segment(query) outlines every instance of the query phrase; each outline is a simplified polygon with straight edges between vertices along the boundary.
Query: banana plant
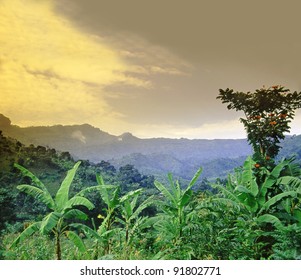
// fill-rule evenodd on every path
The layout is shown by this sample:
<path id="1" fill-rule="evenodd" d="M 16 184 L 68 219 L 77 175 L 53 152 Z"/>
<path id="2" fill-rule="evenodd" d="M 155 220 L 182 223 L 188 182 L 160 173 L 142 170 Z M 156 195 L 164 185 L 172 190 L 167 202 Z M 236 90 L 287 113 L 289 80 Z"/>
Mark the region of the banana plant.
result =
<path id="1" fill-rule="evenodd" d="M 299 177 L 289 176 L 283 176 L 277 180 L 277 183 L 282 186 L 287 190 L 285 191 L 294 191 L 298 194 L 293 199 L 287 198 L 284 199 L 281 204 L 286 213 L 292 217 L 293 222 L 297 222 L 298 225 L 301 226 L 301 180 Z"/>
<path id="2" fill-rule="evenodd" d="M 287 199 L 291 200 L 297 197 L 301 193 L 295 187 L 295 189 L 282 190 L 279 185 L 288 183 L 288 177 L 282 176 L 290 170 L 292 160 L 283 160 L 270 171 L 263 167 L 261 167 L 261 176 L 259 181 L 257 176 L 255 175 L 254 170 L 256 167 L 256 162 L 249 156 L 244 163 L 242 172 L 238 173 L 234 176 L 229 175 L 226 187 L 219 185 L 213 185 L 216 187 L 223 193 L 225 198 L 234 203 L 243 210 L 247 211 L 257 222 L 264 223 L 272 223 L 277 226 L 281 226 L 281 223 L 277 216 L 277 213 L 272 212 L 272 208 Z M 296 178 L 291 176 L 290 178 Z M 218 198 L 216 199 L 222 201 Z"/>
<path id="3" fill-rule="evenodd" d="M 123 202 L 120 207 L 121 215 L 122 218 L 116 218 L 124 227 L 125 233 L 125 241 L 124 248 L 131 249 L 129 248 L 133 241 L 136 231 L 140 230 L 147 227 L 151 226 L 151 222 L 153 219 L 140 216 L 141 212 L 149 206 L 154 203 L 154 196 L 150 196 L 139 205 L 137 207 L 137 202 L 141 191 L 137 192 L 132 196 L 127 197 Z M 127 254 L 130 252 L 126 252 Z"/>
<path id="4" fill-rule="evenodd" d="M 107 208 L 105 210 L 107 216 L 103 217 L 103 221 L 99 227 L 96 231 L 91 229 L 87 227 L 81 227 L 87 235 L 96 239 L 95 252 L 95 258 L 99 257 L 98 256 L 98 246 L 101 241 L 105 246 L 104 253 L 109 255 L 110 251 L 110 239 L 117 229 L 112 227 L 117 220 L 116 215 L 118 210 L 124 202 L 137 195 L 143 190 L 141 189 L 131 191 L 120 197 L 120 187 L 113 185 L 106 185 L 103 179 L 103 177 L 96 173 L 96 178 L 98 185 L 84 189 L 77 194 L 80 196 L 84 196 L 89 193 L 96 191 L 98 191 Z M 76 227 L 81 225 L 76 224 L 72 224 Z"/>
<path id="5" fill-rule="evenodd" d="M 291 159 L 280 161 L 271 171 L 264 167 L 261 167 L 249 156 L 244 163 L 242 169 L 237 170 L 235 174 L 229 174 L 226 186 L 216 184 L 212 186 L 219 189 L 220 193 L 215 196 L 212 200 L 212 210 L 216 206 L 222 205 L 224 209 L 228 209 L 228 212 L 233 211 L 235 219 L 233 219 L 227 231 L 233 233 L 232 239 L 238 241 L 239 247 L 248 248 L 251 257 L 255 251 L 255 257 L 262 256 L 266 259 L 271 253 L 273 242 L 272 235 L 275 230 L 282 231 L 291 221 L 295 219 L 289 212 L 290 206 L 295 200 L 299 201 L 300 195 L 300 190 L 298 190 L 296 179 L 294 176 L 298 174 L 298 168 L 293 167 Z M 296 218 L 299 214 L 298 210 L 294 210 Z M 249 240 L 245 244 L 244 240 Z M 287 205 L 286 211 L 284 205 Z"/>
<path id="6" fill-rule="evenodd" d="M 169 189 L 157 180 L 154 183 L 156 187 L 161 193 L 165 199 L 161 203 L 161 209 L 163 210 L 165 217 L 163 222 L 166 226 L 166 233 L 174 232 L 173 233 L 175 240 L 179 240 L 183 234 L 183 228 L 185 225 L 188 212 L 185 210 L 192 198 L 193 192 L 191 188 L 196 182 L 202 171 L 200 167 L 186 188 L 182 189 L 178 180 L 174 183 L 173 177 L 171 173 L 168 174 L 168 179 L 170 184 Z M 157 226 L 163 229 L 161 221 Z"/>
<path id="7" fill-rule="evenodd" d="M 50 211 L 41 221 L 35 222 L 25 229 L 15 240 L 10 247 L 15 247 L 27 237 L 36 232 L 40 232 L 42 234 L 48 234 L 53 231 L 55 238 L 55 247 L 56 257 L 59 261 L 61 258 L 61 239 L 63 235 L 73 242 L 80 252 L 85 252 L 86 250 L 84 243 L 77 233 L 71 229 L 70 219 L 76 219 L 85 220 L 89 217 L 82 211 L 74 207 L 81 206 L 90 210 L 94 208 L 94 204 L 86 198 L 78 195 L 75 195 L 69 199 L 69 190 L 77 170 L 81 162 L 80 161 L 75 164 L 73 168 L 69 170 L 65 178 L 61 184 L 54 198 L 52 197 L 45 185 L 33 174 L 29 170 L 17 164 L 13 165 L 20 170 L 23 174 L 31 179 L 34 185 L 23 184 L 16 187 L 20 190 L 33 197 L 46 205 Z"/>

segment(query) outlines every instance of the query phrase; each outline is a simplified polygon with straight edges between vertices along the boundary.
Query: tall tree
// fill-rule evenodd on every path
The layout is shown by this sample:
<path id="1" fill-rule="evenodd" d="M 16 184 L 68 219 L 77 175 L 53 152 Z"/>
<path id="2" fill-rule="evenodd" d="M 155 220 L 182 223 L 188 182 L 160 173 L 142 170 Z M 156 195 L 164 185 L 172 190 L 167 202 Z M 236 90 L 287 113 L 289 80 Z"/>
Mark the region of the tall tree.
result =
<path id="1" fill-rule="evenodd" d="M 245 112 L 245 118 L 240 119 L 246 130 L 249 143 L 251 144 L 254 150 L 254 159 L 261 161 L 268 161 L 274 158 L 278 153 L 280 148 L 279 144 L 281 139 L 285 138 L 284 133 L 288 133 L 290 130 L 290 121 L 294 118 L 295 110 L 301 107 L 301 92 L 290 92 L 290 90 L 282 86 L 271 86 L 273 87 L 257 89 L 255 92 L 236 92 L 232 89 L 227 88 L 226 90 L 221 89 L 217 99 L 221 99 L 222 103 L 228 103 L 227 108 Z"/>

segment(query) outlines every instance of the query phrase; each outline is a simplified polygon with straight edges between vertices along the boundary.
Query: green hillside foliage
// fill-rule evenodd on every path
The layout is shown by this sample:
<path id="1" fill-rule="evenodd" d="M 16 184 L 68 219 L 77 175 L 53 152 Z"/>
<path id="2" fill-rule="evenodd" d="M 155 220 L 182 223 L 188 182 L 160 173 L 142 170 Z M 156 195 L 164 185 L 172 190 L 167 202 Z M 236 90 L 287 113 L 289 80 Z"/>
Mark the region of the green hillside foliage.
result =
<path id="1" fill-rule="evenodd" d="M 28 220 L 32 220 L 38 214 L 42 215 L 47 212 L 45 206 L 31 198 L 21 193 L 16 189 L 16 185 L 30 183 L 30 178 L 21 176 L 23 175 L 13 166 L 16 163 L 28 169 L 40 179 L 47 187 L 50 194 L 54 196 L 67 172 L 75 163 L 69 152 L 59 152 L 54 149 L 41 146 L 36 146 L 32 145 L 26 146 L 20 142 L 11 138 L 6 137 L 0 132 L 0 205 L 1 209 L 0 222 L 0 229 L 4 228 L 6 223 L 17 222 L 23 223 Z M 121 192 L 125 192 L 142 187 L 152 189 L 154 186 L 154 177 L 140 174 L 134 166 L 130 165 L 121 166 L 118 170 L 107 161 L 102 161 L 98 164 L 94 164 L 88 161 L 82 161 L 74 179 L 71 194 L 82 189 L 85 186 L 92 186 L 97 184 L 95 174 L 100 173 L 108 183 L 115 184 L 119 184 L 123 186 Z M 99 200 L 99 198 L 94 198 L 94 200 Z M 97 216 L 98 212 L 93 214 Z"/>
<path id="2" fill-rule="evenodd" d="M 68 152 L 58 152 L 53 149 L 40 146 L 26 146 L 19 142 L 0 134 L 1 155 L 0 160 L 1 247 L 0 255 L 2 259 L 162 259 L 301 259 L 301 253 L 301 168 L 294 159 L 279 159 L 272 170 L 262 166 L 258 167 L 251 157 L 246 158 L 223 179 L 208 180 L 203 176 L 205 168 L 201 168 L 187 180 L 174 176 L 170 173 L 162 180 L 140 174 L 133 165 L 126 164 L 116 168 L 105 160 L 95 165 L 87 161 L 75 162 Z M 207 167 L 222 166 L 222 159 L 208 164 Z M 235 162 L 225 166 L 230 169 Z"/>

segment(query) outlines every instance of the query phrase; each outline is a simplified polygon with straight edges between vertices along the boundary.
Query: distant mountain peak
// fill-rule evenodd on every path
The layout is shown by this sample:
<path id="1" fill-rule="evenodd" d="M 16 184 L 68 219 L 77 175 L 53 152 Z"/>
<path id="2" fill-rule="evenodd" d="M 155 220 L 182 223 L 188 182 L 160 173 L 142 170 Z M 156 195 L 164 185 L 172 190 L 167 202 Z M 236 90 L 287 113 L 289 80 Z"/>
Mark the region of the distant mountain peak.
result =
<path id="1" fill-rule="evenodd" d="M 124 133 L 119 136 L 118 135 L 118 140 L 121 141 L 130 140 L 134 140 L 139 139 L 133 135 L 133 134 L 129 132 L 126 132 Z"/>

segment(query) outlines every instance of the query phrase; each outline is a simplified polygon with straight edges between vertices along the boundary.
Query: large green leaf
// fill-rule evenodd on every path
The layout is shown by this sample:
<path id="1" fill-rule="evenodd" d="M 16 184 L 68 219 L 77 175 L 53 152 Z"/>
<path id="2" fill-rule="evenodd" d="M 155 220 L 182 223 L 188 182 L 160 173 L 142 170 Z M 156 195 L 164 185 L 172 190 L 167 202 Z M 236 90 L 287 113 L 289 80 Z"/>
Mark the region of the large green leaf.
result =
<path id="1" fill-rule="evenodd" d="M 276 195 L 268 200 L 262 207 L 258 213 L 259 215 L 262 211 L 267 210 L 273 205 L 281 200 L 286 197 L 296 197 L 297 193 L 294 191 L 289 191 L 281 193 L 277 195 Z"/>
<path id="2" fill-rule="evenodd" d="M 110 185 L 101 185 L 97 187 L 97 188 L 102 199 L 108 207 L 108 208 L 112 209 L 116 207 L 119 203 L 119 197 L 120 189 L 118 186 Z"/>
<path id="3" fill-rule="evenodd" d="M 234 175 L 228 174 L 227 179 L 226 186 L 225 186 L 227 190 L 235 192 L 234 191 L 234 188 L 235 190 L 237 183 L 238 185 L 238 181 L 240 183 L 241 180 L 238 177 L 242 175 L 236 171 L 236 174 Z M 235 181 L 234 176 L 235 176 L 237 180 L 236 181 L 235 183 L 234 179 Z M 216 187 L 218 185 L 212 185 L 212 187 Z"/>
<path id="4" fill-rule="evenodd" d="M 74 245 L 78 248 L 81 253 L 82 253 L 86 252 L 86 248 L 81 238 L 73 231 L 66 231 L 66 235 L 68 239 L 72 241 Z"/>
<path id="5" fill-rule="evenodd" d="M 282 161 L 274 167 L 270 174 L 271 176 L 272 177 L 278 179 L 281 173 L 281 172 L 285 166 L 289 164 L 289 161 L 285 160 Z"/>
<path id="6" fill-rule="evenodd" d="M 84 196 L 90 193 L 95 193 L 95 191 L 99 191 L 99 192 L 103 190 L 104 189 L 110 190 L 112 189 L 116 189 L 117 187 L 113 185 L 96 185 L 98 186 L 94 186 L 88 187 L 86 188 L 81 190 L 81 191 L 76 194 L 76 196 Z"/>
<path id="7" fill-rule="evenodd" d="M 104 185 L 105 185 L 104 181 L 102 176 L 98 174 L 96 174 L 96 178 L 98 185 L 101 185 L 99 186 Z"/>
<path id="8" fill-rule="evenodd" d="M 224 198 L 218 197 L 217 198 L 213 198 L 212 201 L 213 203 L 216 202 L 226 208 L 233 207 L 235 210 L 240 211 L 241 209 L 242 203 L 241 205 L 240 201 L 236 201 L 228 198 Z M 214 212 L 211 206 L 212 205 L 209 205 L 205 204 L 205 208 L 212 210 L 212 214 L 214 215 Z M 215 208 L 214 205 L 213 207 Z"/>
<path id="9" fill-rule="evenodd" d="M 153 198 L 154 200 L 154 196 L 151 196 L 149 197 L 139 205 L 132 215 L 129 220 L 131 220 L 136 219 L 143 210 L 154 203 Z"/>
<path id="10" fill-rule="evenodd" d="M 167 177 L 168 177 L 169 184 L 170 184 L 172 196 L 173 194 L 175 197 L 179 197 L 180 195 L 180 187 L 178 182 L 177 181 L 177 186 L 175 185 L 172 173 L 168 173 Z"/>
<path id="11" fill-rule="evenodd" d="M 88 215 L 86 214 L 82 211 L 78 209 L 71 209 L 67 211 L 66 211 L 64 215 L 63 216 L 64 218 L 69 219 L 75 219 L 86 220 L 88 219 Z"/>
<path id="12" fill-rule="evenodd" d="M 100 239 L 100 237 L 98 233 L 94 230 L 87 226 L 83 224 L 77 223 L 74 223 L 70 224 L 70 227 L 75 228 L 78 230 L 80 230 L 84 232 L 87 236 L 91 238 L 92 237 L 98 239 Z"/>
<path id="13" fill-rule="evenodd" d="M 260 196 L 263 197 L 266 195 L 267 191 L 267 189 L 272 187 L 277 181 L 283 169 L 288 163 L 287 161 L 282 161 L 276 166 L 275 166 L 271 172 L 267 177 L 262 185 L 260 192 Z"/>
<path id="14" fill-rule="evenodd" d="M 15 247 L 26 238 L 30 236 L 34 233 L 40 230 L 41 224 L 43 222 L 35 222 L 25 229 L 14 241 L 11 245 L 10 248 L 14 248 Z"/>
<path id="15" fill-rule="evenodd" d="M 96 179 L 98 183 L 100 188 L 98 190 L 101 196 L 103 201 L 105 202 L 109 209 L 113 209 L 116 208 L 119 203 L 119 199 L 120 187 L 118 186 L 109 185 L 105 185 L 104 182 L 103 177 L 98 174 L 96 174 Z M 113 190 L 113 193 L 110 191 Z"/>
<path id="16" fill-rule="evenodd" d="M 134 209 L 136 208 L 134 207 L 136 207 L 139 196 L 140 193 L 136 193 L 138 194 L 134 196 L 130 204 L 131 204 L 131 208 Z"/>
<path id="17" fill-rule="evenodd" d="M 29 185 L 24 184 L 22 185 L 17 186 L 17 189 L 26 193 L 31 196 L 32 196 L 43 203 L 49 208 L 52 210 L 54 210 L 54 202 L 51 196 L 48 191 L 46 192 L 43 190 L 37 187 Z"/>
<path id="18" fill-rule="evenodd" d="M 13 166 L 19 169 L 22 173 L 25 176 L 29 177 L 36 186 L 38 188 L 42 190 L 44 194 L 43 196 L 45 197 L 45 201 L 41 201 L 44 203 L 51 209 L 53 210 L 54 206 L 54 202 L 49 192 L 43 183 L 32 173 L 28 170 L 22 166 L 16 163 Z"/>
<path id="19" fill-rule="evenodd" d="M 190 189 L 196 182 L 201 174 L 203 169 L 202 168 L 201 166 L 194 175 L 189 184 L 187 188 L 188 189 Z"/>
<path id="20" fill-rule="evenodd" d="M 15 167 L 19 169 L 22 173 L 25 176 L 29 177 L 36 186 L 46 192 L 48 192 L 48 191 L 44 184 L 32 173 L 28 170 L 22 166 L 16 163 L 15 162 L 14 167 Z"/>
<path id="21" fill-rule="evenodd" d="M 40 231 L 42 234 L 46 234 L 50 232 L 58 223 L 59 219 L 61 218 L 61 214 L 57 212 L 51 212 L 51 213 L 44 217 L 40 226 Z"/>
<path id="22" fill-rule="evenodd" d="M 99 227 L 97 231 L 97 232 L 99 235 L 100 236 L 104 235 L 107 231 L 107 227 L 108 223 L 109 222 L 113 212 L 109 212 L 105 219 L 104 219 L 102 223 Z"/>
<path id="23" fill-rule="evenodd" d="M 69 192 L 70 186 L 74 178 L 76 172 L 81 162 L 79 160 L 74 166 L 73 168 L 69 170 L 58 191 L 55 197 L 55 201 L 57 208 L 58 211 L 61 211 L 65 206 L 69 198 Z"/>
<path id="24" fill-rule="evenodd" d="M 290 186 L 299 193 L 300 193 L 301 185 L 301 179 L 300 179 L 297 177 L 288 176 L 284 176 L 280 178 L 279 178 L 277 182 L 279 184 L 288 185 Z"/>
<path id="25" fill-rule="evenodd" d="M 247 208 L 248 208 L 250 212 L 255 213 L 258 209 L 258 203 L 256 198 L 252 196 L 248 196 L 244 204 L 246 207 Z"/>
<path id="26" fill-rule="evenodd" d="M 240 199 L 238 198 L 236 194 L 235 194 L 231 191 L 225 188 L 224 186 L 216 184 L 211 185 L 215 188 L 217 188 L 223 193 L 226 198 L 230 198 L 231 200 L 236 202 L 241 203 Z"/>
<path id="27" fill-rule="evenodd" d="M 248 194 L 253 196 L 254 198 L 254 196 L 251 190 L 245 187 L 245 186 L 240 185 L 236 187 L 235 190 L 237 192 Z"/>
<path id="28" fill-rule="evenodd" d="M 270 214 L 266 214 L 259 216 L 256 220 L 259 224 L 264 223 L 270 223 L 274 224 L 277 228 L 281 227 L 282 225 L 281 221 L 275 216 Z"/>
<path id="29" fill-rule="evenodd" d="M 181 208 L 186 206 L 190 201 L 192 197 L 193 193 L 194 192 L 190 189 L 189 189 L 185 191 L 182 196 L 178 206 L 182 207 Z"/>
<path id="30" fill-rule="evenodd" d="M 182 192 L 180 184 L 178 180 L 177 180 L 175 184 L 175 189 L 171 189 L 173 192 L 176 199 L 178 203 L 180 203 L 182 195 Z"/>
<path id="31" fill-rule="evenodd" d="M 119 206 L 120 202 L 120 197 L 119 199 L 120 193 L 120 187 L 118 186 L 113 192 L 112 198 L 109 201 L 109 205 L 108 203 L 109 208 L 114 209 L 118 206 Z"/>
<path id="32" fill-rule="evenodd" d="M 167 200 L 175 206 L 177 205 L 177 202 L 175 198 L 167 189 L 163 184 L 158 181 L 155 181 L 154 183 L 157 189 L 164 195 Z"/>
<path id="33" fill-rule="evenodd" d="M 128 220 L 131 216 L 133 212 L 133 208 L 131 206 L 131 202 L 130 204 L 129 200 L 125 200 L 123 204 L 122 210 L 123 208 L 123 214 L 125 219 Z"/>
<path id="34" fill-rule="evenodd" d="M 131 191 L 126 194 L 120 198 L 119 202 L 122 203 L 127 200 L 130 199 L 135 196 L 141 193 L 142 191 L 142 189 L 136 189 L 138 190 Z"/>
<path id="35" fill-rule="evenodd" d="M 259 190 L 258 185 L 257 185 L 255 176 L 253 174 L 253 168 L 255 163 L 251 157 L 249 156 L 245 162 L 244 163 L 243 167 L 242 180 L 242 184 L 250 188 L 250 190 L 254 197 L 257 195 Z"/>
<path id="36" fill-rule="evenodd" d="M 91 210 L 95 207 L 93 203 L 88 200 L 87 198 L 79 196 L 75 196 L 73 197 L 65 203 L 64 208 L 61 210 L 65 211 L 74 207 L 75 206 L 83 206 Z"/>

